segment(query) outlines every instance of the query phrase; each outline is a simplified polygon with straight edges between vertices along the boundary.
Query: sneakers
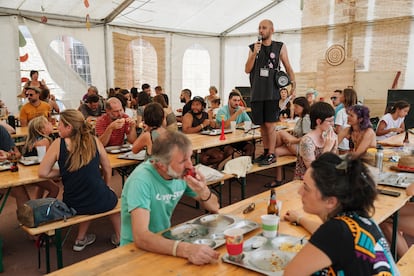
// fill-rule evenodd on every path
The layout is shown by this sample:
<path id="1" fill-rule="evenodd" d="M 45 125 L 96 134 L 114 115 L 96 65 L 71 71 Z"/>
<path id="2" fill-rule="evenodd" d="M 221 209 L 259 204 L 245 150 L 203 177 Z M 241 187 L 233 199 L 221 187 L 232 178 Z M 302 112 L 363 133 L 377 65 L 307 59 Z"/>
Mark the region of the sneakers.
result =
<path id="1" fill-rule="evenodd" d="M 86 246 L 91 244 L 95 242 L 96 238 L 97 237 L 93 234 L 87 234 L 84 239 L 79 241 L 79 240 L 76 241 L 73 247 L 73 250 L 79 252 L 83 250 Z"/>
<path id="2" fill-rule="evenodd" d="M 112 234 L 111 237 L 110 242 L 111 240 L 111 244 L 112 244 L 116 247 L 118 247 L 120 244 L 120 242 L 116 235 L 117 234 Z"/>
<path id="3" fill-rule="evenodd" d="M 253 163 L 260 163 L 265 159 L 266 155 L 264 153 L 262 154 L 258 157 L 253 160 Z"/>
<path id="4" fill-rule="evenodd" d="M 261 162 L 259 162 L 259 166 L 266 166 L 276 162 L 276 156 L 273 154 L 269 154 L 267 155 L 266 155 L 264 159 L 261 160 Z"/>

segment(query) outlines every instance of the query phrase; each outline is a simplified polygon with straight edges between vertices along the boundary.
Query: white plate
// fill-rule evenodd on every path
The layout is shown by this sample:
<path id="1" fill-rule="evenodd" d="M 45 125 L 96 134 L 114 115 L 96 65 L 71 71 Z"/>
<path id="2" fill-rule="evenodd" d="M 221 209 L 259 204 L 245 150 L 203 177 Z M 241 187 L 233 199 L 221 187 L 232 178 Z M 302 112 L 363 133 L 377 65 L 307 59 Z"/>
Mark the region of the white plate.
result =
<path id="1" fill-rule="evenodd" d="M 249 257 L 248 261 L 250 264 L 258 269 L 268 272 L 278 272 L 283 270 L 290 260 L 291 256 L 281 251 L 275 250 L 260 250 L 249 253 Z"/>
<path id="2" fill-rule="evenodd" d="M 307 240 L 303 238 L 290 236 L 279 236 L 273 239 L 272 240 L 272 246 L 276 249 L 284 252 L 295 253 L 295 254 L 300 251 L 303 247 Z"/>

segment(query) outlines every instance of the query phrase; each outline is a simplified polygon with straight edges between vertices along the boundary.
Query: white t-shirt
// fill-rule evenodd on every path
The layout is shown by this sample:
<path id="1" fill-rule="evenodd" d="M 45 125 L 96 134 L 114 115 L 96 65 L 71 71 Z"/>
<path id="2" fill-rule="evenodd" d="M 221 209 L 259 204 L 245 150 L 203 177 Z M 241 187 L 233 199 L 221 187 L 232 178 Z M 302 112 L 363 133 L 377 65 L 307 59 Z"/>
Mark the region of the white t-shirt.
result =
<path id="1" fill-rule="evenodd" d="M 385 130 L 393 128 L 399 128 L 404 121 L 405 117 L 398 117 L 395 121 L 392 117 L 392 113 L 388 113 L 384 115 L 380 120 L 377 127 L 377 129 L 381 121 L 384 121 L 386 124 Z M 396 132 L 390 132 L 384 135 L 376 137 L 378 141 L 383 140 L 389 137 L 393 136 L 397 134 Z"/>
<path id="2" fill-rule="evenodd" d="M 343 129 L 349 126 L 347 122 L 348 122 L 348 116 L 346 110 L 346 108 L 343 108 L 338 111 L 338 112 L 335 119 L 335 126 L 339 125 Z M 339 145 L 338 144 L 338 149 L 343 150 L 349 150 L 349 140 L 346 138 L 345 137 Z"/>

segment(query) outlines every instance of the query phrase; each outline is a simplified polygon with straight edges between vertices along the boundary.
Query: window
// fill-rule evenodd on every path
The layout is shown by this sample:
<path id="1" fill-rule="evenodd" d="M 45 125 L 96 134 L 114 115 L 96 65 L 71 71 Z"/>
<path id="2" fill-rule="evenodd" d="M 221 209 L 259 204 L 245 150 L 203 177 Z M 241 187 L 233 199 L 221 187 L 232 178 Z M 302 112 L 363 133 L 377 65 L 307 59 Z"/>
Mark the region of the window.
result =
<path id="1" fill-rule="evenodd" d="M 194 44 L 185 51 L 183 59 L 182 89 L 187 88 L 192 91 L 192 96 L 204 96 L 208 95 L 208 90 L 210 86 L 210 56 L 207 50 L 198 44 Z"/>
<path id="2" fill-rule="evenodd" d="M 127 81 L 132 85 L 128 86 L 129 87 L 136 86 L 140 92 L 143 83 L 148 83 L 153 89 L 158 83 L 158 69 L 157 54 L 154 48 L 151 43 L 143 39 L 139 38 L 134 40 L 130 42 L 130 47 L 132 54 L 132 68 L 127 68 L 126 72 L 132 72 L 132 80 Z"/>
<path id="3" fill-rule="evenodd" d="M 89 85 L 92 85 L 92 81 L 91 77 L 90 68 L 89 56 L 87 50 L 81 42 L 72 37 L 68 36 L 61 36 L 54 40 L 50 44 L 51 48 L 62 57 L 65 61 L 74 71 L 78 73 L 81 78 Z"/>

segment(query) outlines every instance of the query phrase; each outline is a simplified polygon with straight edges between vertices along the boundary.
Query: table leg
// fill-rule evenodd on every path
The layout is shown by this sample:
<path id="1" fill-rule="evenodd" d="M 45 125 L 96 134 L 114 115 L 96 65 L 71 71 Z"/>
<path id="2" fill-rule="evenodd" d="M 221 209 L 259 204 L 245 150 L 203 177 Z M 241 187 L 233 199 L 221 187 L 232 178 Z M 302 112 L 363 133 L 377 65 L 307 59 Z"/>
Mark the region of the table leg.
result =
<path id="1" fill-rule="evenodd" d="M 63 268 L 63 263 L 62 246 L 61 229 L 56 229 L 55 234 L 55 244 L 56 248 L 57 264 L 57 268 L 59 269 Z"/>
<path id="2" fill-rule="evenodd" d="M 398 226 L 399 214 L 399 210 L 397 210 L 392 216 L 393 224 L 392 228 L 393 228 L 392 232 L 391 245 L 391 249 L 390 247 L 391 253 L 395 261 L 397 261 L 398 255 L 397 257 L 397 252 L 396 247 L 398 236 Z"/>
<path id="3" fill-rule="evenodd" d="M 12 188 L 10 187 L 6 189 L 8 190 L 7 191 L 5 195 L 4 194 L 2 200 L 1 198 L 0 214 L 1 214 L 4 207 L 6 203 L 8 197 L 10 193 Z"/>

